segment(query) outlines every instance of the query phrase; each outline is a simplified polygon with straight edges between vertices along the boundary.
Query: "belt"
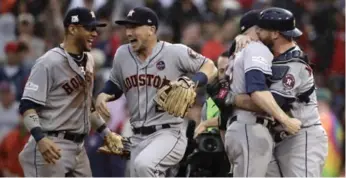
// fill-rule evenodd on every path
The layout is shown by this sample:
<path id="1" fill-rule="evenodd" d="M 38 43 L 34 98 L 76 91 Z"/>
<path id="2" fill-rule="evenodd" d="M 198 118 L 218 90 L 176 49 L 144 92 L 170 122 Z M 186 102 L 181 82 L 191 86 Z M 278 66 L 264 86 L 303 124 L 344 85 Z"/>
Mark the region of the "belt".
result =
<path id="1" fill-rule="evenodd" d="M 259 124 L 263 125 L 263 126 L 268 128 L 269 129 L 274 125 L 274 121 L 269 120 L 263 117 L 258 117 L 260 116 L 256 117 L 256 123 Z M 238 120 L 237 117 L 238 116 L 233 116 L 230 120 L 229 124 L 230 126 L 233 122 Z"/>
<path id="2" fill-rule="evenodd" d="M 301 128 L 307 128 L 315 126 L 318 126 L 322 124 L 320 123 L 316 123 L 318 124 L 314 124 L 306 126 L 301 126 Z"/>
<path id="3" fill-rule="evenodd" d="M 47 136 L 52 136 L 65 139 L 68 140 L 78 143 L 80 143 L 84 141 L 84 139 L 87 135 L 88 134 L 83 134 L 71 133 L 63 131 L 47 131 L 49 132 L 45 132 Z"/>
<path id="4" fill-rule="evenodd" d="M 164 124 L 162 125 L 158 125 L 143 127 L 133 128 L 132 130 L 134 134 L 150 135 L 151 134 L 157 131 L 158 130 L 167 128 L 171 128 L 172 127 L 168 124 Z"/>
<path id="5" fill-rule="evenodd" d="M 278 132 L 274 132 L 272 133 L 273 135 L 274 141 L 278 143 L 279 142 L 280 142 L 289 136 L 290 136 L 290 134 L 283 130 Z M 320 123 L 316 124 L 314 124 L 306 126 L 301 126 L 301 128 L 309 128 L 314 126 L 318 126 L 322 124 Z"/>

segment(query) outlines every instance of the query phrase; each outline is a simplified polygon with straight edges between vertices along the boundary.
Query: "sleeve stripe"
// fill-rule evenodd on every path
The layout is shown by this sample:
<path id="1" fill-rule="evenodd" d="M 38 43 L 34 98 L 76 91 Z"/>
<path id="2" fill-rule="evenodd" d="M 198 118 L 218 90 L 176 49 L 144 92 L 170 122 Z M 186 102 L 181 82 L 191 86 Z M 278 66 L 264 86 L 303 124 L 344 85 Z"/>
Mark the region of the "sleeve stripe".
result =
<path id="1" fill-rule="evenodd" d="M 286 98 L 290 98 L 295 99 L 297 98 L 294 96 L 284 94 L 276 90 L 270 89 L 270 92 L 277 94 Z"/>
<path id="2" fill-rule="evenodd" d="M 122 88 L 118 82 L 117 83 L 116 79 L 113 78 L 111 74 L 109 78 L 110 78 L 110 82 L 111 81 L 116 85 L 117 85 L 118 88 L 122 90 Z"/>
<path id="3" fill-rule="evenodd" d="M 265 74 L 267 74 L 272 75 L 272 71 L 270 70 L 263 70 L 262 68 L 258 67 L 252 67 L 247 69 L 246 68 L 245 73 L 251 70 L 258 70 Z"/>
<path id="4" fill-rule="evenodd" d="M 200 66 L 199 66 L 198 70 L 200 70 L 205 63 L 206 63 L 207 59 L 205 56 L 204 59 Z"/>
<path id="5" fill-rule="evenodd" d="M 23 99 L 32 101 L 33 102 L 37 104 L 42 105 L 43 105 L 44 107 L 45 103 L 44 101 L 40 101 L 31 97 L 25 96 L 23 96 L 22 99 L 23 101 Z"/>

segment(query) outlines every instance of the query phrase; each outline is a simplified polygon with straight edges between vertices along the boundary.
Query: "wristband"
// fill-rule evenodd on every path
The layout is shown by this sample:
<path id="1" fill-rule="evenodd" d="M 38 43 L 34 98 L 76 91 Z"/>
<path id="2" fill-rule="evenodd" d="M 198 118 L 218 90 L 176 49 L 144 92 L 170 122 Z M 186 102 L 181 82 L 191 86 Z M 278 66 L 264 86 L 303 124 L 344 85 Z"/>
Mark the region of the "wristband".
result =
<path id="1" fill-rule="evenodd" d="M 208 82 L 208 78 L 205 73 L 201 72 L 198 72 L 190 79 L 196 83 L 198 83 L 198 87 L 200 87 L 206 85 Z"/>
<path id="2" fill-rule="evenodd" d="M 101 126 L 97 129 L 97 131 L 102 138 L 103 138 L 112 131 L 107 127 L 106 128 L 106 124 L 105 124 Z"/>
<path id="3" fill-rule="evenodd" d="M 36 127 L 32 129 L 31 128 L 30 132 L 33 137 L 37 143 L 39 141 L 46 136 L 44 136 L 44 135 L 41 127 Z"/>
<path id="4" fill-rule="evenodd" d="M 103 132 L 103 130 L 107 128 L 106 124 L 102 124 L 99 128 L 98 127 L 96 131 L 99 133 Z"/>
<path id="5" fill-rule="evenodd" d="M 108 128 L 104 129 L 100 134 L 101 137 L 103 138 L 110 133 L 111 133 L 111 130 Z"/>

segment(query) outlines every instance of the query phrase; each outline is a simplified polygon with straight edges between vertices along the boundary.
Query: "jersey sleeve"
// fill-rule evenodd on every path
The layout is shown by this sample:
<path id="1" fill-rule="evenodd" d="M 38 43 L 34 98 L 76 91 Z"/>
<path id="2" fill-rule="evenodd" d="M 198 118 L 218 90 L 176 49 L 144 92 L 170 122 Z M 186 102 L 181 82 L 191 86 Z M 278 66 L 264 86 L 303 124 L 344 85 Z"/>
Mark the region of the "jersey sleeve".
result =
<path id="1" fill-rule="evenodd" d="M 36 64 L 32 67 L 29 77 L 24 88 L 24 90 L 22 98 L 23 99 L 29 100 L 40 105 L 45 105 L 47 100 L 48 92 L 50 89 L 53 82 L 53 80 L 51 77 L 50 71 L 48 65 L 43 62 L 44 59 L 39 59 Z"/>
<path id="2" fill-rule="evenodd" d="M 244 50 L 244 72 L 246 73 L 249 71 L 254 70 L 258 70 L 265 74 L 266 75 L 272 75 L 271 64 L 273 59 L 273 55 L 272 54 L 266 46 L 261 43 L 257 42 L 251 42 Z"/>
<path id="3" fill-rule="evenodd" d="M 178 59 L 177 64 L 178 64 L 178 68 L 185 73 L 195 73 L 199 71 L 202 66 L 207 60 L 207 58 L 200 54 L 196 52 L 190 48 L 185 45 L 180 44 L 176 44 L 173 52 L 177 54 L 178 55 Z"/>
<path id="4" fill-rule="evenodd" d="M 305 65 L 300 63 L 290 63 L 290 68 L 286 74 L 282 79 L 275 82 L 271 84 L 270 89 L 270 91 L 274 94 L 276 94 L 286 98 L 296 98 L 296 97 L 299 93 L 306 92 L 304 91 L 299 91 L 303 88 L 300 87 L 303 86 L 303 82 L 308 80 L 309 75 L 311 75 L 308 70 L 305 70 Z"/>
<path id="5" fill-rule="evenodd" d="M 112 69 L 111 70 L 109 80 L 114 83 L 118 87 L 123 90 L 122 85 L 122 80 L 121 57 L 121 48 L 119 48 L 115 54 L 114 56 Z"/>

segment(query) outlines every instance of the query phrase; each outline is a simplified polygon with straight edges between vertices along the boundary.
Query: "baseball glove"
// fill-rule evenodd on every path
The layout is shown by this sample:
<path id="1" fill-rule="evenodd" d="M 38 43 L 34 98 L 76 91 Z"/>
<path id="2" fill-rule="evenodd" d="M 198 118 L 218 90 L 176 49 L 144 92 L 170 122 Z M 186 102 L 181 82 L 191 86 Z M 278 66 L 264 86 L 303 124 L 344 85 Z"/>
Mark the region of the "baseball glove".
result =
<path id="1" fill-rule="evenodd" d="M 228 98 L 231 97 L 232 92 L 230 90 L 229 85 L 230 85 L 229 81 L 226 76 L 224 79 L 219 80 L 215 80 L 210 84 L 207 85 L 207 92 L 219 109 L 220 110 L 219 123 L 219 129 L 222 130 L 226 130 L 227 121 L 232 114 L 233 110 L 233 106 L 229 103 L 227 103 Z"/>
<path id="2" fill-rule="evenodd" d="M 130 158 L 130 151 L 131 143 L 128 137 L 123 137 L 112 132 L 111 133 L 106 135 L 104 139 L 104 144 L 99 149 L 98 147 L 98 152 L 108 154 L 121 156 L 122 157 L 128 159 Z"/>
<path id="3" fill-rule="evenodd" d="M 160 89 L 158 91 L 155 99 L 154 100 L 163 110 L 176 117 L 185 117 L 186 114 L 189 108 L 193 107 L 192 106 L 195 102 L 196 94 L 195 90 L 197 86 L 192 80 L 187 77 L 181 77 L 174 81 L 170 82 L 169 85 L 164 86 Z"/>

